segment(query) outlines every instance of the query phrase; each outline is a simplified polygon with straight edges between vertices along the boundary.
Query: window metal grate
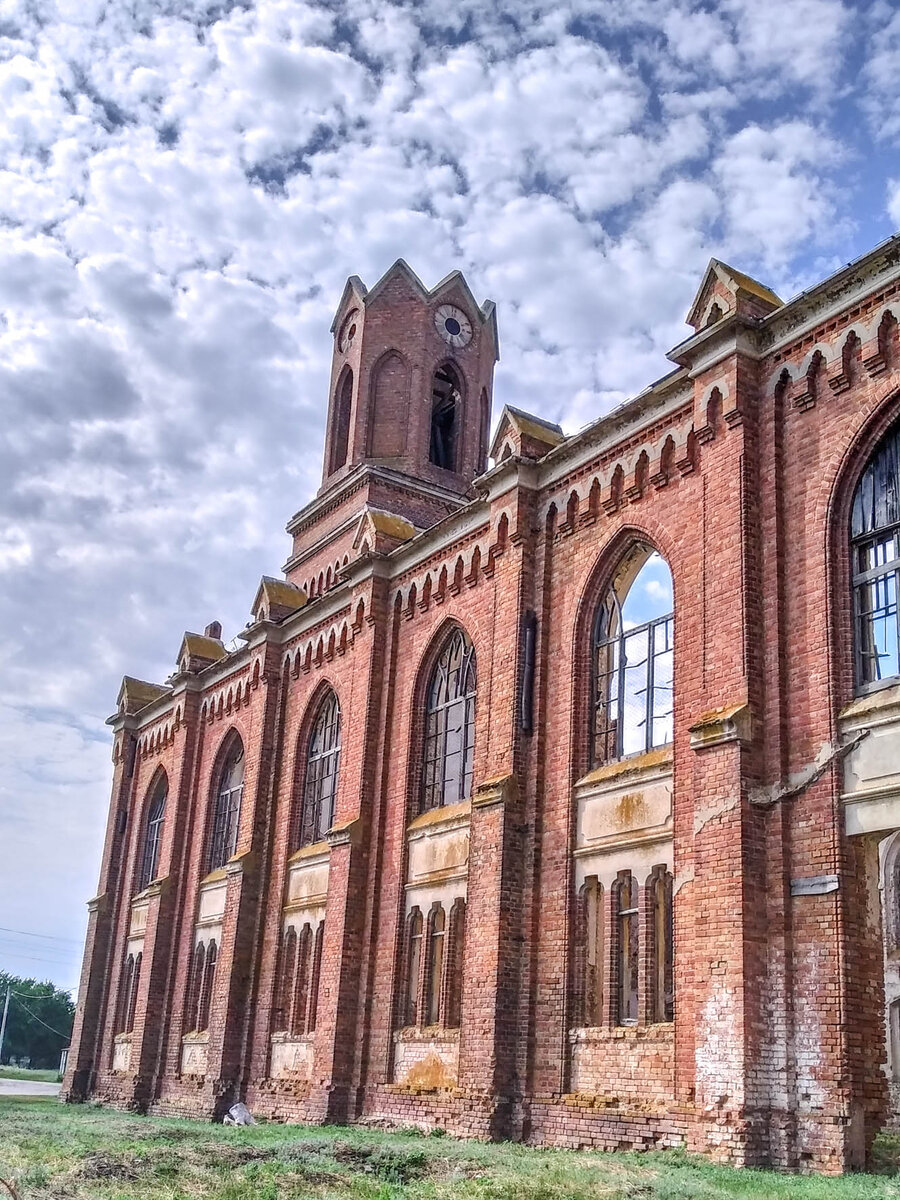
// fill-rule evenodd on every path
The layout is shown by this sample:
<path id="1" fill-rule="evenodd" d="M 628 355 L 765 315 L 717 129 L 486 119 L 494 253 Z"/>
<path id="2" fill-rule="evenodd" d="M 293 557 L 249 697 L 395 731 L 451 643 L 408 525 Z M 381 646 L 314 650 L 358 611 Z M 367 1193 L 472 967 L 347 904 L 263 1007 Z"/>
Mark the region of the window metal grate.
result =
<path id="1" fill-rule="evenodd" d="M 137 890 L 142 891 L 156 878 L 159 860 L 159 856 L 167 795 L 167 780 L 162 776 L 155 790 L 149 809 Z"/>
<path id="2" fill-rule="evenodd" d="M 898 621 L 897 584 L 900 571 L 900 425 L 896 425 L 881 442 L 865 469 L 854 494 L 851 521 L 851 543 L 856 672 L 857 687 L 861 691 L 900 677 L 900 625 Z"/>
<path id="3" fill-rule="evenodd" d="M 593 696 L 591 766 L 595 767 L 632 754 L 642 753 L 671 742 L 673 734 L 673 641 L 674 619 L 672 612 L 628 630 L 623 622 L 621 604 L 615 591 L 611 586 L 597 612 L 593 634 Z"/>
<path id="4" fill-rule="evenodd" d="M 475 649 L 462 630 L 456 630 L 444 648 L 435 667 L 427 699 L 424 765 L 423 810 L 427 810 L 459 802 L 470 797 L 473 780 L 476 679 Z"/>
<path id="5" fill-rule="evenodd" d="M 221 868 L 236 851 L 244 778 L 244 750 L 240 741 L 236 740 L 226 756 L 221 773 L 216 798 L 208 864 L 209 871 Z"/>
<path id="6" fill-rule="evenodd" d="M 321 840 L 325 837 L 333 822 L 340 761 L 341 716 L 339 703 L 334 693 L 330 693 L 322 702 L 308 743 L 304 794 L 300 833 L 300 845 L 305 846 Z"/>

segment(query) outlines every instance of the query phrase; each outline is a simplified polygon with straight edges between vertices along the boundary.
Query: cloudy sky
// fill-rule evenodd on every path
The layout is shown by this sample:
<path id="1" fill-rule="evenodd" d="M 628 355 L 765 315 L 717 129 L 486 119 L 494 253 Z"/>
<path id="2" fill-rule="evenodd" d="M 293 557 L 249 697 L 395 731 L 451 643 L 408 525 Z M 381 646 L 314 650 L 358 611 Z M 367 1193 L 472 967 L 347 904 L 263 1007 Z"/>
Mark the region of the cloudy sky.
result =
<path id="1" fill-rule="evenodd" d="M 76 984 L 86 899 L 94 892 L 110 781 L 108 716 L 123 672 L 160 681 L 171 671 L 182 631 L 221 618 L 229 639 L 243 624 L 260 574 L 277 572 L 289 549 L 283 523 L 318 486 L 332 313 L 348 273 L 371 283 L 401 254 L 430 286 L 455 266 L 464 269 L 477 296 L 498 302 L 502 349 L 494 400 L 531 408 L 573 430 L 661 375 L 708 257 L 716 254 L 789 296 L 871 247 L 900 225 L 900 16 L 886 0 L 533 0 L 388 2 L 383 0 L 0 0 L 0 681 L 0 967 Z"/>

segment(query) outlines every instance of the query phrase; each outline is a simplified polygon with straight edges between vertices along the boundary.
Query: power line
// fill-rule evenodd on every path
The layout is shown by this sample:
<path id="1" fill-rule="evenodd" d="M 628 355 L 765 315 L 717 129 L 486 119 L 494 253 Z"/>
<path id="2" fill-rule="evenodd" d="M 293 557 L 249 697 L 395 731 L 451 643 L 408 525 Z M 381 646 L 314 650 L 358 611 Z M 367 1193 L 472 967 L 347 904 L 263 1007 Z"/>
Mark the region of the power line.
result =
<path id="1" fill-rule="evenodd" d="M 10 988 L 10 994 L 22 1000 L 54 1000 L 58 1002 L 59 998 L 57 994 L 46 994 L 18 993 Z"/>
<path id="2" fill-rule="evenodd" d="M 50 965 L 64 965 L 71 962 L 71 958 L 67 959 L 63 959 L 40 957 L 22 954 L 7 950 L 3 951 L 4 957 L 25 961 L 31 961 L 44 963 Z"/>
<path id="3" fill-rule="evenodd" d="M 24 931 L 0 926 L 0 932 L 18 934 L 23 936 L 48 940 L 67 942 L 79 945 L 84 945 L 83 940 L 66 938 L 55 935 L 47 935 L 31 931 Z"/>
<path id="4" fill-rule="evenodd" d="M 32 1018 L 51 1032 L 68 1041 L 71 1037 L 71 1033 L 63 1033 L 49 1025 L 34 1013 L 22 1001 L 19 997 L 19 1002 L 21 1006 Z M 18 997 L 19 993 L 11 993 Z"/>
<path id="5" fill-rule="evenodd" d="M 69 949 L 63 946 L 55 946 L 47 947 L 39 946 L 35 947 L 29 944 L 12 941 L 0 935 L 0 951 L 15 955 L 21 952 L 28 952 L 32 950 L 37 950 L 45 955 L 65 958 L 67 960 L 81 952 L 73 948 Z"/>

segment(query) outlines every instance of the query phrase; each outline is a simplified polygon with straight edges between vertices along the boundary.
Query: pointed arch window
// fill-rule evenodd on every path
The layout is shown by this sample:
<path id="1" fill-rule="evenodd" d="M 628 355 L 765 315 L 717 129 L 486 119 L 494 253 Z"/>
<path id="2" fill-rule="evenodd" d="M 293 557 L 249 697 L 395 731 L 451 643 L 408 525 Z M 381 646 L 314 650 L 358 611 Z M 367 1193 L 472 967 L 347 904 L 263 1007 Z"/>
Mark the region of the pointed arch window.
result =
<path id="1" fill-rule="evenodd" d="M 186 1007 L 185 1026 L 188 1031 L 199 1031 L 198 1017 L 205 973 L 206 955 L 205 943 L 200 942 L 195 945 L 192 956 L 190 978 Z"/>
<path id="2" fill-rule="evenodd" d="M 592 701 L 590 735 L 592 768 L 627 756 L 642 753 L 671 742 L 673 734 L 673 640 L 672 581 L 668 566 L 656 551 L 643 545 L 635 547 L 624 559 L 595 612 L 592 639 Z"/>
<path id="3" fill-rule="evenodd" d="M 212 939 L 206 951 L 204 968 L 201 981 L 200 994 L 198 1000 L 196 1029 L 200 1031 L 208 1029 L 209 1025 L 212 998 L 214 990 L 217 959 L 217 942 Z"/>
<path id="4" fill-rule="evenodd" d="M 155 879 L 157 874 L 168 787 L 168 781 L 163 773 L 155 786 L 149 806 L 139 873 L 137 891 L 143 891 Z"/>
<path id="5" fill-rule="evenodd" d="M 226 752 L 218 777 L 207 868 L 211 872 L 222 867 L 236 852 L 244 779 L 245 758 L 243 745 L 239 737 L 235 737 Z"/>
<path id="6" fill-rule="evenodd" d="M 346 464 L 348 454 L 351 423 L 353 380 L 353 371 L 348 367 L 339 381 L 334 407 L 329 474 L 335 472 Z"/>
<path id="7" fill-rule="evenodd" d="M 432 1026 L 438 1025 L 441 1020 L 441 1006 L 444 977 L 446 916 L 442 906 L 438 904 L 430 914 L 428 946 L 428 962 L 426 974 L 425 1015 L 425 1024 Z"/>
<path id="8" fill-rule="evenodd" d="M 650 1019 L 655 1022 L 671 1022 L 674 1018 L 673 969 L 673 876 L 663 867 L 656 867 L 650 881 L 651 924 L 652 948 L 651 1010 Z"/>
<path id="9" fill-rule="evenodd" d="M 579 935 L 576 949 L 580 972 L 579 988 L 580 992 L 580 1023 L 587 1027 L 597 1027 L 603 1023 L 604 1001 L 604 964 L 605 950 L 604 927 L 604 890 L 596 875 L 586 879 L 580 894 Z"/>
<path id="10" fill-rule="evenodd" d="M 124 965 L 120 987 L 119 1010 L 116 1026 L 119 1033 L 133 1033 L 142 962 L 142 951 L 136 955 L 128 954 Z"/>
<path id="11" fill-rule="evenodd" d="M 320 704 L 307 745 L 305 781 L 300 826 L 300 845 L 305 846 L 324 839 L 333 822 L 340 764 L 341 738 L 341 718 L 340 705 L 334 692 L 329 692 Z"/>
<path id="12" fill-rule="evenodd" d="M 898 577 L 900 570 L 900 422 L 882 440 L 868 462 L 854 494 L 851 518 L 851 548 L 857 690 L 864 691 L 900 679 L 900 626 L 897 607 Z"/>
<path id="13" fill-rule="evenodd" d="M 465 965 L 466 901 L 460 897 L 455 900 L 450 912 L 447 950 L 445 956 L 447 964 L 447 975 L 445 1025 L 449 1028 L 458 1028 L 461 1023 L 463 980 Z"/>
<path id="14" fill-rule="evenodd" d="M 451 364 L 445 364 L 434 373 L 432 384 L 432 399 L 429 459 L 436 466 L 453 471 L 457 469 L 457 448 L 462 391 L 459 374 Z"/>
<path id="15" fill-rule="evenodd" d="M 476 667 L 474 647 L 462 630 L 458 628 L 448 640 L 435 665 L 426 699 L 423 810 L 454 804 L 470 797 L 473 781 L 476 680 Z"/>
<path id="16" fill-rule="evenodd" d="M 624 872 L 616 883 L 616 960 L 617 982 L 616 1013 L 618 1025 L 634 1025 L 638 1022 L 640 951 L 639 900 L 637 881 L 630 872 Z"/>
<path id="17" fill-rule="evenodd" d="M 407 933 L 405 994 L 403 998 L 404 1025 L 413 1026 L 418 1023 L 419 1003 L 419 990 L 422 960 L 423 930 L 423 918 L 419 908 L 413 908 L 407 923 Z"/>

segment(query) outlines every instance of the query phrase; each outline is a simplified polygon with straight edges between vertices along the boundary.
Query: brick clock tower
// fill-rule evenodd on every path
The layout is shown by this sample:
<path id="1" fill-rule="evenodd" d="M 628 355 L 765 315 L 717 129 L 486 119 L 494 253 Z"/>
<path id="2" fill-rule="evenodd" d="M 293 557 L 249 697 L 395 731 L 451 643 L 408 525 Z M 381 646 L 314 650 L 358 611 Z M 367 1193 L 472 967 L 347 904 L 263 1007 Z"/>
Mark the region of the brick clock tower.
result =
<path id="1" fill-rule="evenodd" d="M 334 341 L 322 483 L 315 501 L 295 516 L 287 528 L 294 537 L 293 555 L 285 567 L 290 580 L 315 595 L 321 570 L 326 587 L 330 565 L 334 574 L 367 543 L 370 549 L 388 549 L 394 533 L 402 533 L 397 542 L 451 514 L 472 497 L 471 482 L 486 469 L 494 366 L 499 356 L 495 306 L 490 300 L 478 305 L 461 273 L 455 270 L 429 292 L 404 260 L 398 260 L 370 291 L 356 275 L 348 279 L 332 325 Z M 368 539 L 360 532 L 369 517 Z"/>

